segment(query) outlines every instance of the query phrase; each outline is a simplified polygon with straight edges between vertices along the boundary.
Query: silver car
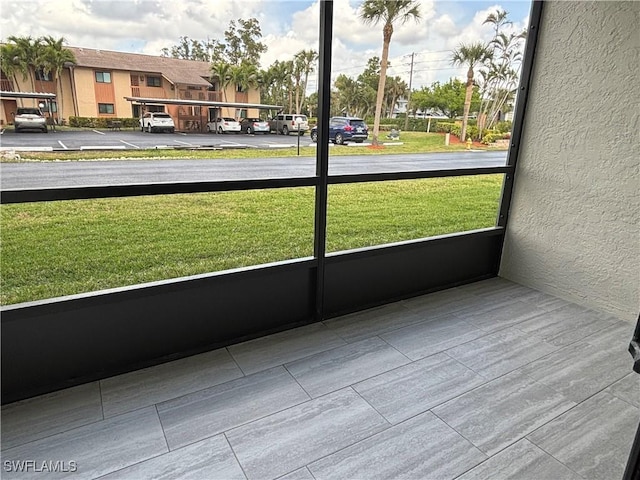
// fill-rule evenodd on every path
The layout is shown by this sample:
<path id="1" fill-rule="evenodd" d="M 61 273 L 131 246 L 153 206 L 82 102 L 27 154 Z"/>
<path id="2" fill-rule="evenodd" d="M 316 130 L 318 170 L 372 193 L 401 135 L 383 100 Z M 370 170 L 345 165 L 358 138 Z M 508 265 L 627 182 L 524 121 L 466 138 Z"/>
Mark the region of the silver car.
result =
<path id="1" fill-rule="evenodd" d="M 21 107 L 17 109 L 14 119 L 14 124 L 15 132 L 19 132 L 25 130 L 39 130 L 47 133 L 48 131 L 45 118 L 40 109 L 33 107 Z"/>

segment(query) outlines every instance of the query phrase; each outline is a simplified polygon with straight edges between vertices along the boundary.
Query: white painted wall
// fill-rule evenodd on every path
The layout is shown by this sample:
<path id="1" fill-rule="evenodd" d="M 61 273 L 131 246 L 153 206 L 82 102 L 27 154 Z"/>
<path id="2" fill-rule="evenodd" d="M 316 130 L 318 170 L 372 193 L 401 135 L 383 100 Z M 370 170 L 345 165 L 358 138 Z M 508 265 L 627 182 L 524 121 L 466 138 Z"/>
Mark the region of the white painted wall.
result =
<path id="1" fill-rule="evenodd" d="M 546 2 L 544 7 L 532 84 L 524 126 L 523 142 L 515 179 L 514 194 L 500 273 L 505 278 L 632 321 L 637 320 L 640 303 L 640 2 L 563 2 Z"/>

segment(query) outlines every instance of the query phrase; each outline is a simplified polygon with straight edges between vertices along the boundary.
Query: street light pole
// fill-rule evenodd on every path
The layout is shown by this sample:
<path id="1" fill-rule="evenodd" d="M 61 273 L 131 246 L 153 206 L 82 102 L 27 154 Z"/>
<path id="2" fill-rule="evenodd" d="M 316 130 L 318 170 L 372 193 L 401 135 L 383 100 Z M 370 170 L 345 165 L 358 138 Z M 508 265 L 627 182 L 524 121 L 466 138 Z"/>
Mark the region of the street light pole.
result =
<path id="1" fill-rule="evenodd" d="M 295 121 L 296 122 L 297 132 L 297 154 L 299 157 L 300 151 L 300 124 L 302 123 L 302 119 L 299 117 L 297 117 Z"/>

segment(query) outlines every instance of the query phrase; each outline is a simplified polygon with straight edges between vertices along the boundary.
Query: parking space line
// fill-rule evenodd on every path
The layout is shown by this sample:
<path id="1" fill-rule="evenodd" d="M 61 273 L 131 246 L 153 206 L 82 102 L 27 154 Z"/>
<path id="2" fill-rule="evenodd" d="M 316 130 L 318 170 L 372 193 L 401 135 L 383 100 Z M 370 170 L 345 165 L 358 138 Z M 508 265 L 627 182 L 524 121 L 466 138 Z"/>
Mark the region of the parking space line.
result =
<path id="1" fill-rule="evenodd" d="M 102 135 L 105 135 L 105 133 L 94 129 L 95 130 L 91 130 L 94 132 Z"/>
<path id="2" fill-rule="evenodd" d="M 195 145 L 193 143 L 185 142 L 177 140 L 174 141 L 177 143 L 183 144 L 186 145 L 191 146 Z"/>
<path id="3" fill-rule="evenodd" d="M 69 148 L 63 143 L 63 142 L 59 140 L 58 143 L 62 148 L 66 150 L 67 149 Z"/>
<path id="4" fill-rule="evenodd" d="M 120 140 L 120 142 L 125 143 L 123 144 L 128 145 L 130 146 L 138 149 L 141 148 L 141 147 L 131 143 L 127 142 L 123 140 Z"/>
<path id="5" fill-rule="evenodd" d="M 97 146 L 81 146 L 80 148 L 81 152 L 83 150 L 121 150 L 125 149 L 125 145 L 109 146 L 99 145 Z"/>

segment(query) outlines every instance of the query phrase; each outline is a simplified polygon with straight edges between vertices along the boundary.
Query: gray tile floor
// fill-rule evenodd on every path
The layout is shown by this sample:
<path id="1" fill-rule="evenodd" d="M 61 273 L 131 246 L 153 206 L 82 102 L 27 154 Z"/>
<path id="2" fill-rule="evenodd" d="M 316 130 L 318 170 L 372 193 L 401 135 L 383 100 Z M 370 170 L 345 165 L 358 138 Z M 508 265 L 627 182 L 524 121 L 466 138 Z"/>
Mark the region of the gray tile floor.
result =
<path id="1" fill-rule="evenodd" d="M 498 278 L 495 278 L 265 337 L 208 353 L 8 405 L 2 408 L 2 478 L 201 479 L 265 479 L 310 480 L 337 479 L 496 480 L 621 479 L 640 414 L 640 375 L 633 374 L 627 347 L 634 325 Z"/>

